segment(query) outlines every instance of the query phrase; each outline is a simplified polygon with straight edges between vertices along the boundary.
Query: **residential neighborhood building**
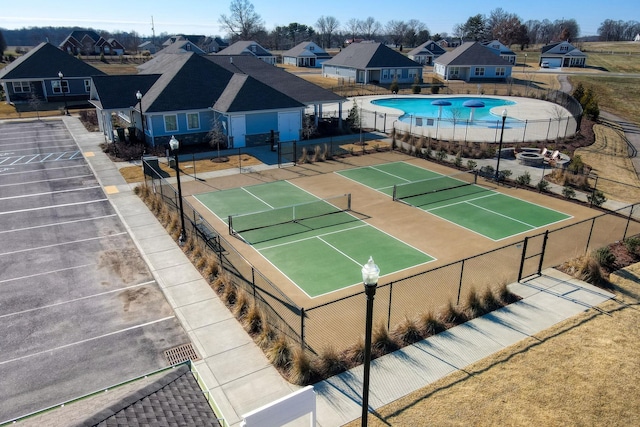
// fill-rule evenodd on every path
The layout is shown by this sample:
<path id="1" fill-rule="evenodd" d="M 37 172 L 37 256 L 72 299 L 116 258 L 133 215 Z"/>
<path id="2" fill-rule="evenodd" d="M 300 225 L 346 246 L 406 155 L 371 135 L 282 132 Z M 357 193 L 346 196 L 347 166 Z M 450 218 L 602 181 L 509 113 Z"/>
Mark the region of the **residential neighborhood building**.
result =
<path id="1" fill-rule="evenodd" d="M 292 65 L 298 67 L 306 67 L 317 68 L 321 67 L 323 63 L 331 58 L 330 54 L 313 42 L 302 42 L 282 54 L 283 64 L 288 65 Z"/>
<path id="2" fill-rule="evenodd" d="M 102 75 L 105 73 L 66 53 L 50 43 L 43 42 L 10 64 L 0 71 L 0 82 L 4 89 L 7 103 L 24 103 L 36 98 L 42 102 L 57 103 L 86 104 L 90 94 L 92 76 Z M 62 77 L 58 74 L 62 72 Z"/>
<path id="3" fill-rule="evenodd" d="M 551 43 L 542 47 L 540 57 L 540 65 L 545 61 L 549 67 L 585 67 L 586 63 L 587 55 L 575 47 L 567 41 L 562 41 L 560 42 Z"/>
<path id="4" fill-rule="evenodd" d="M 366 84 L 373 83 L 389 84 L 395 81 L 399 83 L 412 83 L 422 81 L 422 65 L 391 48 L 381 43 L 362 42 L 351 44 L 344 49 L 330 60 L 322 63 L 322 73 L 324 77 L 340 79 L 344 79 L 349 82 Z"/>
<path id="5" fill-rule="evenodd" d="M 254 56 L 269 64 L 274 65 L 277 63 L 277 57 L 254 41 L 239 41 L 227 47 L 220 52 L 217 52 L 216 55 L 234 56 L 235 55 L 245 55 Z"/>
<path id="6" fill-rule="evenodd" d="M 498 40 L 492 40 L 494 41 L 485 42 L 482 44 L 491 50 L 505 60 L 515 66 L 517 56 L 511 49 L 503 44 Z"/>
<path id="7" fill-rule="evenodd" d="M 199 55 L 203 55 L 207 53 L 199 47 L 194 43 L 188 40 L 184 39 L 179 39 L 160 50 L 157 54 L 170 53 L 168 54 L 179 53 L 184 53 L 193 52 Z"/>
<path id="8" fill-rule="evenodd" d="M 110 38 L 106 39 L 102 37 L 94 31 L 90 30 L 76 30 L 66 37 L 59 46 L 63 51 L 73 55 L 122 55 L 126 52 L 124 46 L 114 38 Z"/>
<path id="9" fill-rule="evenodd" d="M 190 35 L 178 34 L 170 37 L 162 43 L 163 49 L 175 43 L 183 42 L 182 46 L 186 40 L 205 53 L 215 53 L 229 46 L 228 43 L 224 41 L 219 37 L 212 37 L 201 35 Z"/>
<path id="10" fill-rule="evenodd" d="M 322 103 L 343 103 L 345 99 L 255 57 L 243 55 L 235 56 L 201 55 L 189 52 L 181 54 L 163 54 L 140 66 L 138 75 L 99 76 L 95 79 L 90 101 L 97 109 L 100 129 L 109 141 L 114 141 L 113 115 L 134 127 L 150 146 L 164 146 L 173 135 L 186 145 L 207 143 L 210 131 L 219 123 L 226 138 L 228 147 L 262 146 L 268 143 L 272 131 L 279 141 L 300 140 L 304 113 L 308 107 L 320 112 Z M 137 90 L 141 92 L 142 98 L 136 99 Z"/>
<path id="11" fill-rule="evenodd" d="M 437 59 L 434 64 L 434 73 L 443 80 L 488 81 L 504 80 L 511 75 L 513 65 L 479 42 L 465 42 L 454 50 L 446 53 Z"/>
<path id="12" fill-rule="evenodd" d="M 431 39 L 412 50 L 408 52 L 407 56 L 411 59 L 420 64 L 428 66 L 432 66 L 434 61 L 447 51 L 438 44 Z"/>

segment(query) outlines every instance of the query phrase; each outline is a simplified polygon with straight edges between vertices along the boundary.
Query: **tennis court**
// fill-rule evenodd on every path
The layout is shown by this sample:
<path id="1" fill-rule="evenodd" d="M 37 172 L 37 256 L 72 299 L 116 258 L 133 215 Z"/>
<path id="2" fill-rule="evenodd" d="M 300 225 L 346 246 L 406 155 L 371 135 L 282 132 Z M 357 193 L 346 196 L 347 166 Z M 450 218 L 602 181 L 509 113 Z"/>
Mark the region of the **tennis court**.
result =
<path id="1" fill-rule="evenodd" d="M 360 267 L 370 258 L 385 260 L 384 274 L 391 274 L 433 261 L 433 257 L 387 234 L 365 222 L 366 217 L 357 212 L 357 207 L 352 208 L 350 194 L 321 199 L 287 181 L 274 182 L 200 194 L 194 197 L 221 220 L 228 224 L 230 233 L 249 244 L 310 297 L 315 297 L 361 283 Z"/>
<path id="2" fill-rule="evenodd" d="M 571 218 L 570 215 L 513 197 L 499 192 L 489 185 L 478 184 L 477 174 L 473 172 L 462 172 L 452 175 L 444 175 L 404 162 L 395 162 L 374 166 L 370 166 L 335 172 L 342 176 L 383 193 L 400 202 L 413 206 L 493 240 L 497 241 Z"/>

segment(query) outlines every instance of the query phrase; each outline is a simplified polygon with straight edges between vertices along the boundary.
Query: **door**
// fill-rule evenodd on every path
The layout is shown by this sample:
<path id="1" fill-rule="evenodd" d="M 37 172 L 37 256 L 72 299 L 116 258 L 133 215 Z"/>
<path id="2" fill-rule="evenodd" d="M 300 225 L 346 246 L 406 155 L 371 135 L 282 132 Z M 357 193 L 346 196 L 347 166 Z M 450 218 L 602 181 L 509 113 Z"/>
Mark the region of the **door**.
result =
<path id="1" fill-rule="evenodd" d="M 246 143 L 246 138 L 245 140 L 246 132 L 246 120 L 244 115 L 240 116 L 232 116 L 230 121 L 231 127 L 231 135 L 233 139 L 232 148 L 245 147 Z"/>
<path id="2" fill-rule="evenodd" d="M 278 120 L 279 140 L 284 142 L 285 141 L 298 141 L 300 137 L 301 121 L 300 112 L 279 112 L 278 115 Z"/>

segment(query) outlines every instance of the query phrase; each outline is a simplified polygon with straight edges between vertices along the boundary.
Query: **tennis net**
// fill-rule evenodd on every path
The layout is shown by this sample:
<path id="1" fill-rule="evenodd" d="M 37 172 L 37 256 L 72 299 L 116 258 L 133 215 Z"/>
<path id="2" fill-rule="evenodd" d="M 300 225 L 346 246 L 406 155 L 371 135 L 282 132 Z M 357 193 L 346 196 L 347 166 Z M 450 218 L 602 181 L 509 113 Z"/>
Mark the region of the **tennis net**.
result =
<path id="1" fill-rule="evenodd" d="M 408 198 L 446 191 L 465 186 L 473 185 L 477 183 L 477 172 L 473 170 L 450 175 L 445 175 L 437 177 L 416 181 L 398 184 L 394 185 L 393 192 L 393 201 L 401 201 Z"/>
<path id="2" fill-rule="evenodd" d="M 230 215 L 228 219 L 229 234 L 234 235 L 244 232 L 291 223 L 297 223 L 301 221 L 322 217 L 351 210 L 351 193 L 324 199 L 319 199 L 315 201 L 246 214 Z"/>

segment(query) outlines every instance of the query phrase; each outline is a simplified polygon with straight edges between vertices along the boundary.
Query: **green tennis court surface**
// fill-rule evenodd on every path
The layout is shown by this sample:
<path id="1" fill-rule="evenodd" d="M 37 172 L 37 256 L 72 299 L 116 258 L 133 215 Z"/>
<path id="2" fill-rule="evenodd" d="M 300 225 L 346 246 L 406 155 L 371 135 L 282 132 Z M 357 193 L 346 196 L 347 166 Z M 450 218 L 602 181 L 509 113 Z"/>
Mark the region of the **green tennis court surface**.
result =
<path id="1" fill-rule="evenodd" d="M 487 186 L 477 184 L 475 173 L 463 172 L 448 176 L 443 175 L 403 162 L 391 163 L 341 171 L 336 173 L 388 195 L 401 202 L 411 205 L 493 240 L 499 240 L 542 227 L 570 218 L 570 215 L 500 193 Z"/>
<path id="2" fill-rule="evenodd" d="M 194 197 L 228 225 L 230 232 L 248 243 L 308 295 L 314 297 L 361 283 L 361 268 L 371 255 L 376 260 L 384 260 L 384 265 L 380 265 L 383 274 L 390 274 L 432 261 L 434 258 L 371 226 L 350 210 L 350 197 L 346 195 L 322 200 L 286 181 L 276 182 L 201 194 Z"/>

